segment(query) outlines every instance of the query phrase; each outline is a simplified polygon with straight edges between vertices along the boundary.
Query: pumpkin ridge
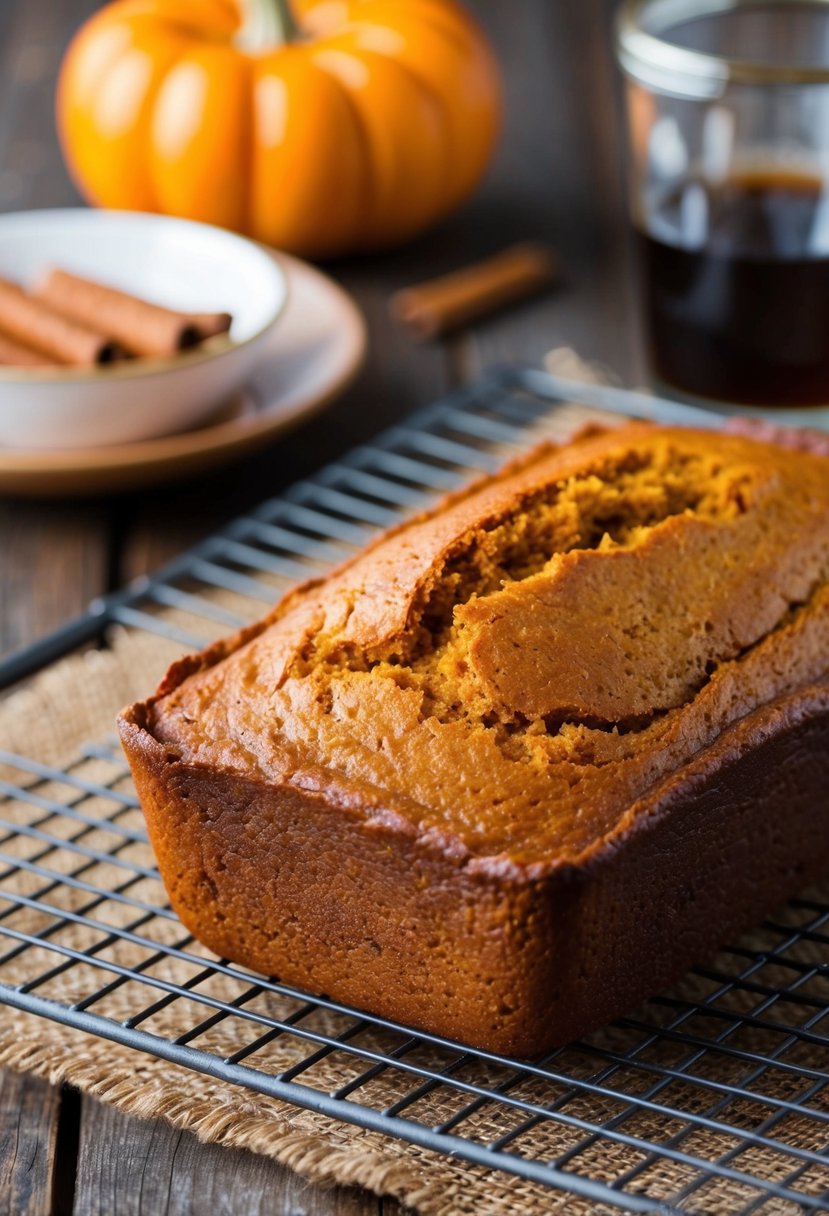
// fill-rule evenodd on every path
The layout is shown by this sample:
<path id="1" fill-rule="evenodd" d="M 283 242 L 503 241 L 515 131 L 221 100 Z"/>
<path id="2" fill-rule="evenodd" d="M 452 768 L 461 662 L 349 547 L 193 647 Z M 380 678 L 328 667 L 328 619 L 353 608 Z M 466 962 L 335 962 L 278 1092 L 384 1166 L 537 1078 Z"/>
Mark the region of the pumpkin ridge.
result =
<path id="1" fill-rule="evenodd" d="M 334 83 L 339 90 L 347 107 L 354 119 L 354 126 L 359 139 L 363 163 L 370 188 L 368 192 L 363 191 L 360 205 L 354 210 L 357 222 L 365 206 L 365 195 L 373 193 L 376 183 L 375 172 L 371 150 L 371 142 L 361 110 L 352 93 L 336 75 L 327 71 L 324 65 L 315 61 L 315 65 Z M 350 242 L 359 243 L 359 228 L 354 224 L 349 237 Z"/>
<path id="2" fill-rule="evenodd" d="M 143 128 L 146 170 L 152 198 L 152 211 L 162 212 L 162 201 L 156 177 L 158 169 L 153 151 L 154 131 L 157 118 L 157 109 L 164 85 L 169 76 L 186 58 L 189 48 L 182 47 L 180 51 L 167 65 L 164 75 L 157 81 L 155 89 L 149 92 L 147 98 L 147 119 Z"/>
<path id="3" fill-rule="evenodd" d="M 152 158 L 152 132 L 155 109 L 160 91 L 169 73 L 185 53 L 188 42 L 186 35 L 179 32 L 174 24 L 165 22 L 169 27 L 167 34 L 171 44 L 175 43 L 175 50 L 171 51 L 162 71 L 156 71 L 142 98 L 137 111 L 141 116 L 139 126 L 143 155 L 134 159 L 141 169 L 143 190 L 146 196 L 139 209 L 158 212 L 161 206 L 154 177 Z M 99 80 L 95 96 L 99 98 L 111 79 L 122 71 L 124 59 L 120 58 L 109 65 Z M 149 34 L 155 36 L 150 23 L 150 13 L 138 16 L 139 25 L 150 25 Z"/>
<path id="4" fill-rule="evenodd" d="M 369 126 L 356 95 L 340 74 L 332 70 L 325 58 L 314 55 L 314 63 L 338 88 L 354 116 L 363 151 L 369 189 L 364 192 L 363 205 L 368 208 L 367 198 L 375 197 L 380 187 L 380 179 L 373 153 L 373 141 L 370 134 Z M 359 244 L 361 240 L 359 233 L 355 232 L 353 239 Z"/>

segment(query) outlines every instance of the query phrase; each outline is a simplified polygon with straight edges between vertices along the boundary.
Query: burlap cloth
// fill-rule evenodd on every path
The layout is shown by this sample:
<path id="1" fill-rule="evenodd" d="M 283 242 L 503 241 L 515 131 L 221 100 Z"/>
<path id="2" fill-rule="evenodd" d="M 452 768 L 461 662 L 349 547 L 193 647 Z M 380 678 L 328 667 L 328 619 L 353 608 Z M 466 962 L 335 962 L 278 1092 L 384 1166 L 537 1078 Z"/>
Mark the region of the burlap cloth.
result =
<path id="1" fill-rule="evenodd" d="M 165 1118 L 205 1140 L 264 1153 L 315 1181 L 360 1186 L 395 1197 L 418 1212 L 439 1214 L 602 1213 L 612 1210 L 523 1179 L 437 1154 L 221 1082 L 99 1038 L 0 1005 L 0 1064 L 59 1082 L 67 1082 L 136 1116 Z M 107 648 L 66 659 L 0 703 L 0 748 L 61 766 L 72 759 L 83 742 L 111 736 L 117 708 L 147 694 L 180 648 L 164 640 L 118 628 L 109 635 Z M 755 1029 L 728 1039 L 735 1046 L 816 1068 L 827 1068 L 826 1048 L 816 1043 L 785 1043 L 779 1031 Z M 647 1157 L 640 1151 L 601 1137 L 571 1164 L 579 1173 L 610 1182 Z M 758 1196 L 758 1191 L 726 1179 L 713 1179 L 692 1194 L 682 1209 L 707 1214 L 733 1213 Z M 528 1156 L 550 1161 L 584 1137 L 582 1130 L 545 1120 L 512 1146 Z M 636 1185 L 650 1197 L 665 1200 L 699 1175 L 692 1167 L 660 1158 L 650 1164 Z M 769 1132 L 785 1143 L 820 1151 L 826 1146 L 826 1125 L 803 1115 L 787 1115 Z M 39 992 L 72 1003 L 109 978 L 84 965 L 67 970 Z M 735 1159 L 734 1167 L 748 1173 L 779 1181 L 800 1163 L 781 1153 L 753 1147 Z M 147 1028 L 174 1038 L 211 1013 L 178 1000 L 160 1011 Z M 698 1113 L 714 1105 L 718 1094 L 679 1080 L 671 1082 L 654 1100 Z M 624 1132 L 664 1142 L 684 1129 L 682 1122 L 643 1110 L 623 1121 Z M 154 995 L 127 982 L 94 1008 L 120 1021 L 149 1002 Z M 759 1130 L 776 1109 L 746 1099 L 728 1102 L 717 1117 L 739 1128 Z M 762 1069 L 750 1084 L 761 1094 L 791 1099 L 806 1087 L 802 1078 L 781 1070 Z M 733 1149 L 737 1141 L 719 1132 L 694 1129 L 678 1147 L 710 1161 Z M 415 1083 L 390 1069 L 362 1091 L 360 1100 L 384 1108 Z M 439 1122 L 469 1099 L 440 1089 L 424 1097 L 410 1113 L 428 1124 Z M 712 1056 L 699 1064 L 705 1075 L 726 1085 L 745 1082 L 754 1069 L 745 1059 Z M 364 1067 L 335 1053 L 319 1064 L 311 1082 L 323 1091 L 335 1088 Z M 522 1118 L 489 1104 L 465 1128 L 484 1140 L 497 1137 Z M 613 1118 L 623 1107 L 602 1096 L 568 1098 L 564 1110 L 570 1115 L 598 1122 Z M 226 1057 L 253 1036 L 236 1039 L 232 1018 L 198 1039 L 197 1045 Z M 626 1066 L 613 1074 L 612 1086 L 631 1094 L 643 1094 L 656 1078 L 646 1071 Z M 524 1081 L 512 1092 L 542 1105 L 555 1101 L 562 1091 L 549 1081 Z M 642 1033 L 613 1028 L 594 1040 L 623 1054 L 644 1040 Z M 270 1050 L 268 1070 L 287 1067 L 310 1049 L 288 1039 Z M 665 1039 L 642 1057 L 670 1066 L 681 1065 L 689 1049 Z M 762 1006 L 764 996 L 738 986 L 724 997 L 723 1010 L 750 1010 Z M 556 1066 L 588 1078 L 601 1064 L 573 1048 Z M 32 948 L 1 969 L 3 983 L 19 982 L 32 975 Z M 829 1169 L 809 1164 L 796 1185 L 814 1194 L 829 1186 Z M 153 973 L 183 984 L 193 975 L 193 966 L 167 958 Z M 181 940 L 181 926 L 167 920 L 143 931 L 163 942 Z M 41 912 L 15 911 L 14 927 L 34 933 L 45 924 Z M 754 977 L 766 985 L 792 982 L 792 974 L 772 963 Z M 771 1197 L 757 1210 L 782 1216 L 801 1211 L 801 1206 Z M 153 907 L 164 895 L 155 879 L 131 889 Z M 106 780 L 113 765 L 95 758 L 79 770 L 91 779 Z M 212 996 L 233 1000 L 239 986 L 218 976 L 209 985 Z M 131 967 L 137 957 L 128 943 L 120 942 L 105 955 Z M 702 996 L 718 986 L 697 977 L 681 986 L 680 994 Z M 786 1008 L 778 1020 L 803 1021 L 814 1014 L 814 1003 Z M 11 879 L 27 894 L 43 885 L 43 877 L 22 873 Z M 88 946 L 84 927 L 61 931 L 64 945 Z M 114 905 L 107 914 L 111 924 L 124 924 L 136 911 Z M 798 958 L 826 962 L 826 949 L 813 942 Z M 124 877 L 98 866 L 93 880 L 105 887 Z M 79 907 L 88 896 L 64 888 L 62 907 Z M 336 1034 L 341 1028 L 334 1014 L 321 1016 L 322 1031 Z M 33 807 L 12 802 L 11 814 L 31 822 Z M 131 846 L 130 858 L 151 865 L 145 845 Z M 676 1011 L 648 1008 L 648 1019 L 667 1021 Z M 362 1042 L 382 1047 L 382 1033 L 370 1031 Z M 809 1097 L 814 1110 L 829 1110 L 820 1093 Z M 464 1073 L 464 1079 L 485 1080 L 484 1066 Z M 41 970 L 61 960 L 42 950 Z M 697 1026 L 697 1032 L 712 1037 L 722 1026 Z M 31 842 L 19 839 L 20 856 L 31 856 Z M 102 800 L 95 813 L 109 815 L 115 808 Z M 67 789 L 38 790 L 66 800 Z M 120 823 L 141 825 L 137 810 Z M 773 1022 L 779 1006 L 772 1003 L 765 1016 Z M 733 956 L 721 964 L 734 972 Z M 182 626 L 193 622 L 171 612 Z M 104 850 L 113 843 L 102 838 L 97 846 Z M 18 771 L 0 775 L 19 781 Z M 277 1016 L 291 1012 L 288 1000 Z M 2 849 L 15 852 L 14 840 Z"/>

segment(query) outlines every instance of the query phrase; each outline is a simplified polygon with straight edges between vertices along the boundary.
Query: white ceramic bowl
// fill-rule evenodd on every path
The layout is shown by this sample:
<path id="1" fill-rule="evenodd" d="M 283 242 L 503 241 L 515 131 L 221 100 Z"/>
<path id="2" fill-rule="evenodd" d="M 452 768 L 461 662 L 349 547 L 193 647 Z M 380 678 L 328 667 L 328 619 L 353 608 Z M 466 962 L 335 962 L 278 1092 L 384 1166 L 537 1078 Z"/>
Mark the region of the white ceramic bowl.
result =
<path id="1" fill-rule="evenodd" d="M 267 339 L 286 302 L 286 278 L 271 256 L 250 241 L 215 227 L 167 216 L 75 208 L 0 215 L 0 276 L 29 285 L 48 267 L 57 266 L 181 311 L 232 313 L 231 344 L 219 339 L 165 360 L 137 360 L 89 369 L 64 368 L 24 369 L 0 367 L 0 446 L 34 450 L 83 448 L 125 443 L 180 432 L 206 417 L 247 380 L 265 347 Z"/>

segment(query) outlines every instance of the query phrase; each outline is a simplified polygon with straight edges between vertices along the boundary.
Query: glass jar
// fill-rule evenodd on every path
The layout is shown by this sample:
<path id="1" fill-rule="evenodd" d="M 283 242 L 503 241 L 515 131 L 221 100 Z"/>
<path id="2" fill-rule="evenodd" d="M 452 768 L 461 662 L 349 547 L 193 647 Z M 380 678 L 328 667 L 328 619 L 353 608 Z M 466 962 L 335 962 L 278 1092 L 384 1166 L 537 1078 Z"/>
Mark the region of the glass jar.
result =
<path id="1" fill-rule="evenodd" d="M 819 406 L 829 405 L 829 0 L 626 0 L 617 16 L 617 55 L 626 77 L 631 208 L 639 254 L 649 356 L 657 384 L 716 405 Z"/>

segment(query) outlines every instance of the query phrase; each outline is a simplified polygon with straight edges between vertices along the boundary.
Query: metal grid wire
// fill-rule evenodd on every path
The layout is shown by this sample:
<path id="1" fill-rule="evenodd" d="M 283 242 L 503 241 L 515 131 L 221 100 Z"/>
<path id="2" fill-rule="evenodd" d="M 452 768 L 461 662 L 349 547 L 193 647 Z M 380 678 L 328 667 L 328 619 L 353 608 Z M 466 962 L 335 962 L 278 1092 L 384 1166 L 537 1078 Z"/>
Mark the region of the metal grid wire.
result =
<path id="1" fill-rule="evenodd" d="M 123 758 L 112 740 L 87 747 L 72 767 L 60 772 L 20 756 L 0 755 L 7 778 L 0 786 L 0 1001 L 335 1118 L 629 1211 L 768 1213 L 829 1212 L 829 1035 L 829 902 L 818 896 L 797 898 L 747 940 L 693 971 L 678 989 L 604 1031 L 529 1063 L 475 1051 L 297 991 L 209 955 L 182 928 L 170 909 L 155 869 Z M 573 407 L 551 404 L 537 375 L 502 371 L 421 413 L 231 526 L 155 576 L 106 601 L 36 650 L 0 666 L 0 685 L 113 622 L 156 633 L 189 648 L 258 616 L 281 588 L 345 556 L 374 532 L 475 473 L 487 471 L 546 431 L 569 430 L 579 415 Z"/>

